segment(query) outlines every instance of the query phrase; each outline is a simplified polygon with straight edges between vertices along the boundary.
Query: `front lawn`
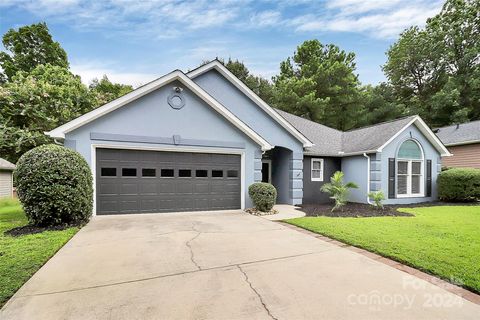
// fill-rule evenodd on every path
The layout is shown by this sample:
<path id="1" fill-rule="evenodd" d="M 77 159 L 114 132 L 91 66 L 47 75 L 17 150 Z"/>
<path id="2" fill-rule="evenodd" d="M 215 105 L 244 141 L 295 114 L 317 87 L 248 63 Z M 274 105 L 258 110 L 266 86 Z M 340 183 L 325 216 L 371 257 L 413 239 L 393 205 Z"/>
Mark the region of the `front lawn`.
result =
<path id="1" fill-rule="evenodd" d="M 22 226 L 27 224 L 27 220 L 18 201 L 9 199 L 2 199 L 0 202 L 0 307 L 52 256 L 79 230 L 75 227 L 57 231 L 45 231 L 40 233 L 25 235 L 14 237 L 7 235 L 4 232 L 13 228 Z"/>
<path id="2" fill-rule="evenodd" d="M 413 217 L 383 217 L 361 218 L 309 217 L 291 219 L 286 222 L 352 245 L 357 246 L 393 259 L 453 282 L 457 282 L 467 288 L 480 292 L 480 206 L 440 206 L 434 207 L 403 208 L 398 210 L 413 214 Z"/>

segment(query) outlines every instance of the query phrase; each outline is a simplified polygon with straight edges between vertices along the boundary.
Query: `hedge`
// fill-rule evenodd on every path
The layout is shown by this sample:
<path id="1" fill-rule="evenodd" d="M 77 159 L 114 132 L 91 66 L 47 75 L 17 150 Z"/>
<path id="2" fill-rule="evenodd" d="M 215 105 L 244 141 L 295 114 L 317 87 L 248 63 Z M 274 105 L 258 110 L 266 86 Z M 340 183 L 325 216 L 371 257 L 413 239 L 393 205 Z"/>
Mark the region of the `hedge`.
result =
<path id="1" fill-rule="evenodd" d="M 255 183 L 249 186 L 249 195 L 252 200 L 254 204 L 256 209 L 263 212 L 267 212 L 271 210 L 275 204 L 277 196 L 277 191 L 275 187 L 271 184 L 267 183 Z"/>
<path id="2" fill-rule="evenodd" d="M 26 215 L 30 223 L 39 226 L 71 225 L 87 222 L 92 213 L 93 203 L 93 196 L 92 175 L 88 164 L 79 153 L 58 145 L 51 144 L 37 147 L 27 152 L 19 159 L 15 173 L 14 173 L 18 195 Z"/>
<path id="3" fill-rule="evenodd" d="M 452 168 L 440 173 L 437 180 L 438 188 L 438 198 L 444 201 L 461 202 L 476 201 L 480 200 L 480 169 L 466 168 Z"/>

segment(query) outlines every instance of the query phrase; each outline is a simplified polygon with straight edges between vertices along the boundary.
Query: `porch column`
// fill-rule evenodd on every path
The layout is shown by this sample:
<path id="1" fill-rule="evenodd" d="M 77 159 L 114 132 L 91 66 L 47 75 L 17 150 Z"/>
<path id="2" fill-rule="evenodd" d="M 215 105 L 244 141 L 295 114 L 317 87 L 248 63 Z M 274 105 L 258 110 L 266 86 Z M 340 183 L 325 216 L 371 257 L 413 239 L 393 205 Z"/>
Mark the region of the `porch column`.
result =
<path id="1" fill-rule="evenodd" d="M 303 196 L 303 153 L 292 152 L 292 156 L 289 161 L 289 171 L 290 193 L 291 205 L 298 205 L 302 204 Z"/>

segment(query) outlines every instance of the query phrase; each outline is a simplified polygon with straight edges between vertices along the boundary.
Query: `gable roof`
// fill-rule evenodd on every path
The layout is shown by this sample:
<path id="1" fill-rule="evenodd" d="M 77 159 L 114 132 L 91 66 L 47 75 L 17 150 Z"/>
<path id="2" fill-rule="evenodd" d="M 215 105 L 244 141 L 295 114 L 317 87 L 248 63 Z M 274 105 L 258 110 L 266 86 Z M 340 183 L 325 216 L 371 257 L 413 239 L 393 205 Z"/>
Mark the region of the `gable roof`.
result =
<path id="1" fill-rule="evenodd" d="M 385 122 L 370 126 L 343 132 L 326 126 L 283 111 L 277 110 L 281 115 L 312 141 L 316 144 L 304 152 L 308 155 L 329 156 L 339 157 L 367 153 L 380 152 L 394 139 L 402 132 L 414 123 L 417 127 L 440 153 L 443 156 L 451 155 L 442 143 L 419 116 L 411 116 Z"/>
<path id="2" fill-rule="evenodd" d="M 476 143 L 480 143 L 480 120 L 475 121 L 438 128 L 434 130 L 439 139 L 447 146 L 452 146 L 466 144 Z"/>
<path id="3" fill-rule="evenodd" d="M 211 107 L 262 147 L 262 150 L 269 150 L 273 148 L 267 141 L 258 134 L 199 86 L 188 77 L 181 70 L 176 70 L 136 89 L 131 92 L 108 103 L 81 116 L 73 120 L 46 133 L 48 135 L 53 138 L 65 138 L 65 134 L 115 110 L 171 82 L 178 80 L 190 90 L 199 97 Z"/>
<path id="4" fill-rule="evenodd" d="M 14 164 L 2 158 L 0 158 L 0 170 L 5 170 L 12 171 L 17 167 Z"/>
<path id="5" fill-rule="evenodd" d="M 274 120 L 278 123 L 297 139 L 302 142 L 303 146 L 307 148 L 313 146 L 312 142 L 296 128 L 281 116 L 271 107 L 226 68 L 219 60 L 216 59 L 187 73 L 187 75 L 192 79 L 193 79 L 213 69 L 214 69 L 218 72 L 264 111 Z"/>

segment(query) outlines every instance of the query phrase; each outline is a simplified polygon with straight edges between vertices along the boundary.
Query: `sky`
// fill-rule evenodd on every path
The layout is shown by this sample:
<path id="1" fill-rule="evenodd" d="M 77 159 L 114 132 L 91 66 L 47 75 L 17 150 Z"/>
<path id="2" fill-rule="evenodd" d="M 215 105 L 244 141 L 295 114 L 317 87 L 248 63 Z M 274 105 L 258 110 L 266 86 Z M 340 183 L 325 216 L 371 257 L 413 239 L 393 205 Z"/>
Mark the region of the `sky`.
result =
<path id="1" fill-rule="evenodd" d="M 343 50 L 355 52 L 358 73 L 362 84 L 375 84 L 386 80 L 380 66 L 386 62 L 385 52 L 398 38 L 399 32 L 412 25 L 423 26 L 427 18 L 435 15 L 440 11 L 443 1 L 433 0 L 275 0 L 110 0 L 0 0 L 0 33 L 4 34 L 9 29 L 42 21 L 46 22 L 54 38 L 67 52 L 72 72 L 81 76 L 86 85 L 94 78 L 101 78 L 105 73 L 112 81 L 139 86 L 175 69 L 187 71 L 196 67 L 204 61 L 216 58 L 231 58 L 243 61 L 252 73 L 268 78 L 278 73 L 280 62 L 293 55 L 297 46 L 306 40 L 317 39 L 326 44 L 331 43 L 338 45 Z"/>

